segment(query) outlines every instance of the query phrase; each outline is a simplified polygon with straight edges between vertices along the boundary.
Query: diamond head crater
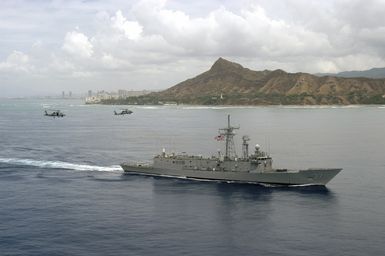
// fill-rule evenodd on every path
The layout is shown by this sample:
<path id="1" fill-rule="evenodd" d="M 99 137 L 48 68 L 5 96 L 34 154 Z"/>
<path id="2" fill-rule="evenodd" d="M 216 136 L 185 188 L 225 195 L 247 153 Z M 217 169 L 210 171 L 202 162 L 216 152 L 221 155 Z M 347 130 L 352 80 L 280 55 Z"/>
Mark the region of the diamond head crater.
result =
<path id="1" fill-rule="evenodd" d="M 353 77 L 342 77 L 335 74 L 321 74 L 315 75 L 307 73 L 289 73 L 280 69 L 272 70 L 255 71 L 244 67 L 240 64 L 219 58 L 208 71 L 186 80 L 162 91 L 154 92 L 145 95 L 101 100 L 99 103 L 104 104 L 150 105 L 173 104 L 212 105 L 339 105 L 362 104 L 385 104 L 385 78 Z"/>

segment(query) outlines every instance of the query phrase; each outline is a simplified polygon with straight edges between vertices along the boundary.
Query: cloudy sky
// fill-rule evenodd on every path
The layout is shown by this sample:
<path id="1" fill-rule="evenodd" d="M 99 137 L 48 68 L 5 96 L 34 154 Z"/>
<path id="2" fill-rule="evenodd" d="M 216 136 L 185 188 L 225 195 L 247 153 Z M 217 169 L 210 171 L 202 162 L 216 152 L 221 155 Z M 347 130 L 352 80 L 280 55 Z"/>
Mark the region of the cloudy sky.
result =
<path id="1" fill-rule="evenodd" d="M 168 0 L 76 0 L 0 0 L 0 97 L 43 95 L 60 95 L 62 90 L 80 93 L 90 90 L 145 89 L 163 89 L 208 70 L 215 60 L 220 56 L 254 70 L 273 69 L 280 68 L 290 72 L 336 72 L 348 70 L 362 70 L 374 67 L 385 67 L 385 0 L 233 0 Z"/>

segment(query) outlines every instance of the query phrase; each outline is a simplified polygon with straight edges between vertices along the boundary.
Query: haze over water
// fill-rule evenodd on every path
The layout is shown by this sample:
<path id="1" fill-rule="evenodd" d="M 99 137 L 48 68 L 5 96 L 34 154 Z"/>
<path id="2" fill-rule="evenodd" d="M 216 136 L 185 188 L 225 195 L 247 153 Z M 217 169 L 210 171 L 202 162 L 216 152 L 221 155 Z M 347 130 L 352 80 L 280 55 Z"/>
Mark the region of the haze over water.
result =
<path id="1" fill-rule="evenodd" d="M 385 106 L 309 107 L 282 106 L 262 107 L 146 106 L 128 106 L 134 113 L 128 116 L 113 116 L 113 110 L 118 106 L 85 105 L 79 100 L 1 100 L 0 107 L 0 254 L 7 255 L 378 255 L 384 254 L 385 228 L 383 213 L 385 209 L 385 157 Z M 215 154 L 222 145 L 213 139 L 217 134 L 217 129 L 225 126 L 227 114 L 231 114 L 232 124 L 241 126 L 235 139 L 239 155 L 242 135 L 249 134 L 251 146 L 258 143 L 273 156 L 274 166 L 283 168 L 342 167 L 343 171 L 325 187 L 267 187 L 256 185 L 241 185 L 124 175 L 118 164 L 124 161 L 148 161 L 162 150 L 207 155 Z M 62 118 L 43 117 L 44 108 L 61 109 L 67 116 Z"/>

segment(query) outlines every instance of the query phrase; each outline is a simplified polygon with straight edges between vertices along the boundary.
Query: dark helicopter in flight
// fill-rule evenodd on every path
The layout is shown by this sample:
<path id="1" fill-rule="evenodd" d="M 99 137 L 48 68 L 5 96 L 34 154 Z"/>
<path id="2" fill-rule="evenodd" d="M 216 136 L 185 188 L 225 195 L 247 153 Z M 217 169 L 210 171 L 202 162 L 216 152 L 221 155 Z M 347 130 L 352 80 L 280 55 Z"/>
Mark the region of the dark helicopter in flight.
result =
<path id="1" fill-rule="evenodd" d="M 132 114 L 133 112 L 133 111 L 126 109 L 121 109 L 121 111 L 119 112 L 114 111 L 114 114 L 117 115 L 123 115 Z"/>
<path id="2" fill-rule="evenodd" d="M 49 111 L 45 110 L 45 114 L 43 115 L 52 117 L 56 118 L 54 117 L 63 117 L 66 115 L 59 110 L 55 110 Z"/>

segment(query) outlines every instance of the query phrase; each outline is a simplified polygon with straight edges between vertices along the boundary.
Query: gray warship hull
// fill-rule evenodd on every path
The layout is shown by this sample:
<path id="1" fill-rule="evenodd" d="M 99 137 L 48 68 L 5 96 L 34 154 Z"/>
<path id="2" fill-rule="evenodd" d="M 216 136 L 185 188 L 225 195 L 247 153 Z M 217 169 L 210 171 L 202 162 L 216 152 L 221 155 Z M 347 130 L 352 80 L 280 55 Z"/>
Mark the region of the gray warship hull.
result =
<path id="1" fill-rule="evenodd" d="M 219 150 L 217 156 L 205 157 L 198 155 L 188 155 L 184 152 L 180 154 L 166 154 L 165 148 L 161 154 L 154 157 L 152 164 L 140 164 L 124 163 L 120 165 L 126 173 L 133 173 L 157 176 L 165 176 L 178 178 L 208 180 L 226 182 L 275 184 L 286 185 L 325 185 L 343 169 L 339 168 L 315 168 L 299 170 L 275 169 L 272 166 L 272 159 L 269 154 L 261 150 L 259 145 L 257 144 L 253 153 L 249 155 L 249 136 L 242 136 L 243 143 L 242 144 L 243 157 L 238 157 L 236 153 L 233 138 L 235 134 L 233 131 L 240 128 L 230 126 L 230 116 L 228 116 L 228 124 L 226 128 L 219 129 L 219 135 L 214 138 L 220 140 L 225 139 L 225 153 L 223 156 Z"/>
<path id="2" fill-rule="evenodd" d="M 133 164 L 122 164 L 121 166 L 125 173 L 131 173 L 155 176 L 162 176 L 187 179 L 213 181 L 225 182 L 248 183 L 273 184 L 280 185 L 320 185 L 324 186 L 342 170 L 341 168 L 320 169 L 290 170 L 273 170 L 269 172 L 257 172 L 235 171 L 224 171 L 202 170 L 178 170 L 154 168 L 153 166 L 144 166 Z"/>

